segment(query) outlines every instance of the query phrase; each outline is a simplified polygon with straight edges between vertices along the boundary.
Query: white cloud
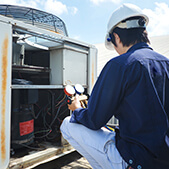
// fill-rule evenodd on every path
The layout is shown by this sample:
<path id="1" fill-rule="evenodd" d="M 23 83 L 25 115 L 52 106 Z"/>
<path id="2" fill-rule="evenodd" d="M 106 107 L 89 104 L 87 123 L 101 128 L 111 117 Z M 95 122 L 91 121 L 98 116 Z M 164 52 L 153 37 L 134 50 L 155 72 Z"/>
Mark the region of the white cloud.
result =
<path id="1" fill-rule="evenodd" d="M 79 10 L 75 7 L 69 7 L 68 9 L 70 10 L 72 15 L 75 15 L 78 11 Z"/>
<path id="2" fill-rule="evenodd" d="M 60 15 L 64 13 L 68 13 L 68 11 L 67 6 L 62 3 L 62 2 L 55 0 L 49 0 L 45 1 L 44 7 L 45 11 L 47 11 L 56 15 Z"/>
<path id="3" fill-rule="evenodd" d="M 158 3 L 156 2 L 155 4 L 156 6 L 154 10 L 148 9 L 144 9 L 143 11 L 149 18 L 149 23 L 147 29 L 148 27 L 149 36 L 156 36 L 169 34 L 169 24 L 168 20 L 169 16 L 169 6 L 165 3 Z"/>
<path id="4" fill-rule="evenodd" d="M 112 2 L 116 4 L 120 3 L 122 0 L 90 0 L 91 2 L 97 5 L 101 4 L 99 3 L 108 2 Z"/>
<path id="5" fill-rule="evenodd" d="M 16 5 L 18 1 L 19 0 L 0 0 L 0 4 L 5 4 Z"/>
<path id="6" fill-rule="evenodd" d="M 36 8 L 37 10 L 38 6 L 38 0 L 31 0 L 27 1 L 23 0 L 16 0 L 18 1 L 17 4 L 18 6 L 18 4 L 24 6 L 34 8 Z"/>
<path id="7" fill-rule="evenodd" d="M 67 14 L 71 13 L 69 14 L 74 15 L 77 13 L 78 9 L 75 7 L 68 7 L 64 4 L 61 2 L 57 0 L 48 0 L 44 2 L 44 10 L 53 14 L 57 15 L 61 15 L 65 13 Z"/>
<path id="8" fill-rule="evenodd" d="M 15 5 L 28 7 L 35 8 L 41 10 L 45 10 L 43 11 L 49 12 L 58 16 L 58 15 L 62 15 L 64 13 L 74 15 L 78 12 L 78 9 L 75 7 L 68 7 L 60 1 L 58 0 L 0 0 L 0 4 L 4 4 Z"/>
<path id="9" fill-rule="evenodd" d="M 38 7 L 37 2 L 38 4 L 39 0 L 32 0 L 28 1 L 22 0 L 0 0 L 0 4 L 4 4 L 15 5 L 29 7 L 33 8 L 37 8 Z"/>

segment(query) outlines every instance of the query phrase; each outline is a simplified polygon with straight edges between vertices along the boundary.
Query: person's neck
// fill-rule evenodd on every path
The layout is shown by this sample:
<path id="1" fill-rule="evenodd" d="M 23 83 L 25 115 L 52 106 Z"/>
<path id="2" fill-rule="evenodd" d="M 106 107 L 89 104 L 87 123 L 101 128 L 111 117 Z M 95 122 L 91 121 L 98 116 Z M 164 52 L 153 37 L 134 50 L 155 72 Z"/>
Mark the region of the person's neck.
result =
<path id="1" fill-rule="evenodd" d="M 121 55 L 127 52 L 133 45 L 129 45 L 131 46 L 125 46 L 121 47 L 119 51 L 118 50 L 119 55 Z"/>
<path id="2" fill-rule="evenodd" d="M 128 46 L 126 48 L 126 45 L 123 49 L 124 54 L 125 53 L 134 45 L 132 45 Z"/>

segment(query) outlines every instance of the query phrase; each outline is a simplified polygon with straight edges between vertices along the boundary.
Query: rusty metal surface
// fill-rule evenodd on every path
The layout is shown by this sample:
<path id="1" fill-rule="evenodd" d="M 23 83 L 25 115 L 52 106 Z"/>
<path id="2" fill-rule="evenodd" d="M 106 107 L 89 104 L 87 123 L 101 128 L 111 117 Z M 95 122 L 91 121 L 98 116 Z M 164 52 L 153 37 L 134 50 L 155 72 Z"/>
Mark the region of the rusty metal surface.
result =
<path id="1" fill-rule="evenodd" d="M 1 29 L 0 48 L 0 55 L 1 53 L 0 60 L 0 77 L 1 81 L 0 82 L 0 169 L 3 168 L 3 169 L 7 168 L 9 161 L 9 155 L 10 147 L 9 143 L 10 139 L 10 99 L 11 101 L 10 95 L 11 71 L 11 45 L 12 35 L 11 37 L 12 30 L 10 25 L 2 23 L 1 25 Z"/>
<path id="2" fill-rule="evenodd" d="M 6 33 L 5 38 L 2 44 L 2 73 L 1 77 L 2 81 L 1 92 L 2 97 L 1 106 L 1 110 L 2 108 L 1 113 L 1 158 L 2 162 L 4 162 L 6 158 L 6 147 L 5 142 L 6 138 L 5 127 L 6 127 L 5 125 L 6 119 L 5 121 L 6 115 L 6 98 L 7 82 L 7 70 L 8 62 L 7 58 L 8 54 L 8 36 Z"/>

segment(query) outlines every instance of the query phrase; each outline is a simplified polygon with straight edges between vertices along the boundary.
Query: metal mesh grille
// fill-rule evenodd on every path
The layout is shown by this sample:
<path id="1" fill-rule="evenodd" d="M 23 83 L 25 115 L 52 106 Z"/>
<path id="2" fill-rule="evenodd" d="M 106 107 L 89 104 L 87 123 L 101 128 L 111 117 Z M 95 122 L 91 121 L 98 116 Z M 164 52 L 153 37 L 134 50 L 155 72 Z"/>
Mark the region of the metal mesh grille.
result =
<path id="1" fill-rule="evenodd" d="M 41 28 L 46 29 L 59 33 L 63 35 L 68 36 L 66 28 L 64 22 L 58 17 L 52 14 L 46 12 L 31 8 L 19 6 L 7 5 L 0 5 L 0 14 L 5 16 L 13 18 L 24 22 L 30 24 L 34 25 Z"/>

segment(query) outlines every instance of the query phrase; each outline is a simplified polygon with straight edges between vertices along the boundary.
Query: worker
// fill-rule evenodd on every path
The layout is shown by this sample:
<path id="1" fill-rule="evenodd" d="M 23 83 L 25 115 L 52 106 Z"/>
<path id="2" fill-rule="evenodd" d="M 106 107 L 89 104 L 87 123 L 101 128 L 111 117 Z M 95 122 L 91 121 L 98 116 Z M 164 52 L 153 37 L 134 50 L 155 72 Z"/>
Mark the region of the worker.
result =
<path id="1" fill-rule="evenodd" d="M 115 49 L 119 55 L 108 62 L 103 69 L 100 74 L 92 91 L 88 104 L 88 108 L 82 108 L 77 97 L 68 108 L 73 111 L 71 117 L 66 117 L 61 126 L 61 131 L 65 139 L 80 153 L 86 158 L 94 169 L 154 169 L 169 169 L 169 124 L 168 120 L 169 114 L 169 60 L 162 55 L 154 51 L 150 46 L 148 36 L 146 29 L 149 20 L 139 7 L 132 4 L 124 4 L 113 12 L 108 23 L 105 45 L 108 49 Z M 113 116 L 115 116 L 119 122 L 118 128 L 111 132 L 103 128 Z"/>

